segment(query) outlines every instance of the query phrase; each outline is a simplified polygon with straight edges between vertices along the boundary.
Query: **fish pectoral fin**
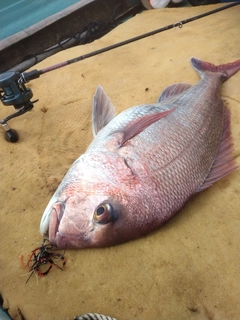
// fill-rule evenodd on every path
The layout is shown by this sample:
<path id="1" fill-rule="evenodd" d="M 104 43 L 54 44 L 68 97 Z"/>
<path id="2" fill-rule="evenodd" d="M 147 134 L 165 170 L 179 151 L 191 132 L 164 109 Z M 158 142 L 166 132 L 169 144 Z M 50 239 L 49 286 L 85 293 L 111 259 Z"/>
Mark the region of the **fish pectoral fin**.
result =
<path id="1" fill-rule="evenodd" d="M 161 119 L 167 116 L 174 111 L 177 107 L 172 108 L 172 109 L 155 113 L 153 114 L 148 114 L 140 117 L 129 123 L 128 124 L 122 131 L 121 129 L 122 136 L 121 140 L 119 143 L 119 147 L 122 147 L 126 141 L 127 141 L 140 133 L 152 124 Z"/>
<path id="2" fill-rule="evenodd" d="M 100 84 L 97 88 L 96 92 L 93 99 L 92 120 L 92 125 L 93 135 L 96 136 L 100 130 L 110 122 L 115 116 L 115 108 L 112 103 L 110 99 L 106 94 Z"/>
<path id="3" fill-rule="evenodd" d="M 226 110 L 225 119 L 221 142 L 214 162 L 208 176 L 202 185 L 197 192 L 204 190 L 209 187 L 214 183 L 230 173 L 236 169 L 237 169 L 237 166 L 232 155 L 233 149 L 233 145 L 230 128 L 230 112 L 227 108 Z"/>
<path id="4" fill-rule="evenodd" d="M 175 84 L 171 85 L 164 89 L 162 93 L 159 97 L 157 101 L 158 103 L 167 100 L 169 98 L 175 97 L 176 96 L 184 92 L 192 87 L 192 85 L 185 83 L 177 83 L 179 84 Z"/>

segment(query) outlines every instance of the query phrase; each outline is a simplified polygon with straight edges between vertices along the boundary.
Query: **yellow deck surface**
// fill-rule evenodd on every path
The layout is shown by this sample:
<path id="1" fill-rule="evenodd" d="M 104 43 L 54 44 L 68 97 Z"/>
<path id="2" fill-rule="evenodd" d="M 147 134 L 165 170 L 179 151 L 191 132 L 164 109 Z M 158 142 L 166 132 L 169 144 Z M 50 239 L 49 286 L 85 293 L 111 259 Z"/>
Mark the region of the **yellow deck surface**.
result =
<path id="1" fill-rule="evenodd" d="M 33 275 L 26 285 L 26 269 L 21 269 L 18 258 L 21 253 L 26 260 L 30 252 L 43 242 L 38 227 L 42 214 L 55 189 L 74 160 L 85 151 L 92 139 L 91 116 L 92 99 L 97 86 L 101 84 L 110 97 L 118 112 L 137 104 L 155 102 L 163 89 L 168 85 L 179 82 L 195 83 L 200 79 L 189 63 L 191 56 L 216 64 L 226 63 L 240 59 L 239 27 L 240 5 L 232 8 L 155 35 L 125 46 L 48 73 L 27 84 L 33 91 L 35 99 L 39 99 L 32 111 L 10 121 L 9 125 L 18 131 L 21 140 L 15 144 L 7 143 L 2 135 L 0 151 L 0 289 L 4 302 L 14 320 L 20 320 L 22 314 L 25 320 L 65 320 L 86 312 L 97 312 L 112 316 L 119 320 L 200 320 L 204 319 L 225 320 L 240 320 L 240 255 L 239 251 L 240 239 L 240 169 L 218 182 L 212 187 L 199 194 L 171 221 L 157 231 L 143 238 L 119 246 L 103 249 L 68 250 L 65 254 L 67 262 L 63 272 L 53 268 L 47 276 L 38 279 Z M 145 11 L 124 23 L 102 38 L 90 44 L 70 49 L 50 57 L 33 68 L 38 70 L 61 62 L 207 11 L 223 5 L 161 9 Z M 235 148 L 234 155 L 239 166 L 240 164 L 240 72 L 223 84 L 221 94 L 232 115 L 231 126 Z M 1 105 L 0 112 L 1 119 L 12 112 L 12 108 Z"/>

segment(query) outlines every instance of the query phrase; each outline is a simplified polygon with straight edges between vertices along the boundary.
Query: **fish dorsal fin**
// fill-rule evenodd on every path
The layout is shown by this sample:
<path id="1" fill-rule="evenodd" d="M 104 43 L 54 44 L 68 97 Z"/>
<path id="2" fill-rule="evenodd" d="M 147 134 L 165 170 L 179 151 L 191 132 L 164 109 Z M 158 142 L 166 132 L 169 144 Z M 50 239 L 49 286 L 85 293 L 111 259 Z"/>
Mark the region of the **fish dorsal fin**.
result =
<path id="1" fill-rule="evenodd" d="M 93 135 L 96 136 L 101 129 L 105 126 L 114 118 L 115 114 L 115 108 L 111 102 L 110 98 L 108 97 L 101 86 L 99 85 L 97 88 L 96 92 L 93 99 L 92 120 L 92 125 Z"/>
<path id="2" fill-rule="evenodd" d="M 167 100 L 167 99 L 180 94 L 184 92 L 190 88 L 192 87 L 192 85 L 185 83 L 177 83 L 179 84 L 175 84 L 171 85 L 164 89 L 157 102 L 161 102 Z"/>
<path id="3" fill-rule="evenodd" d="M 224 109 L 226 110 L 225 117 L 224 126 L 222 136 L 222 138 L 217 155 L 208 176 L 203 184 L 198 191 L 199 192 L 209 187 L 214 183 L 230 173 L 236 169 L 237 169 L 237 167 L 232 155 L 233 149 L 233 144 L 230 129 L 230 112 L 228 109 Z"/>
<path id="4" fill-rule="evenodd" d="M 178 107 L 175 107 L 169 110 L 160 111 L 153 114 L 146 114 L 130 122 L 121 132 L 123 134 L 120 142 L 119 143 L 119 147 L 122 147 L 126 141 L 127 141 L 140 133 L 148 127 L 157 121 L 167 116 L 177 108 Z"/>

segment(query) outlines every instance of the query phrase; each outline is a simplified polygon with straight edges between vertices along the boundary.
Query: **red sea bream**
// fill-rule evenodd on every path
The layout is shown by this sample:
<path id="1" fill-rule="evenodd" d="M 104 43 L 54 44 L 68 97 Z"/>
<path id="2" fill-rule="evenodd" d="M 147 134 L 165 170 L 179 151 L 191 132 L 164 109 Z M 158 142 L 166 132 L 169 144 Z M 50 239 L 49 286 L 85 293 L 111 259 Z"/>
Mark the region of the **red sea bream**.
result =
<path id="1" fill-rule="evenodd" d="M 109 98 L 99 86 L 94 97 L 93 110 L 93 127 L 94 139 L 84 154 L 75 161 L 50 201 L 42 217 L 40 230 L 43 235 L 48 234 L 51 243 L 60 248 L 106 247 L 125 242 L 142 236 L 158 228 L 176 214 L 193 195 L 209 187 L 216 181 L 235 170 L 236 166 L 232 156 L 232 142 L 230 130 L 230 112 L 224 105 L 219 95 L 221 84 L 240 69 L 240 61 L 218 66 L 192 58 L 191 63 L 202 79 L 194 86 L 184 83 L 173 84 L 164 90 L 156 103 L 139 105 L 126 110 L 115 117 L 115 110 Z"/>

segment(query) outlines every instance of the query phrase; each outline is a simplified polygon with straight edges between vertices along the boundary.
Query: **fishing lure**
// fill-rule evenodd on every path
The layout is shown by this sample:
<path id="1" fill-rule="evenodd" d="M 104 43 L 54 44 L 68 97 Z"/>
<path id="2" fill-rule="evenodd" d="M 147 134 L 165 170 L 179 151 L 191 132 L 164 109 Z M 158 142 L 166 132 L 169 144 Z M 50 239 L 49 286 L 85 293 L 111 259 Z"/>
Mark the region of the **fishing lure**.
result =
<path id="1" fill-rule="evenodd" d="M 55 252 L 56 248 L 53 247 L 48 239 L 43 239 L 43 242 L 41 246 L 34 249 L 29 256 L 29 257 L 26 263 L 23 262 L 23 255 L 19 256 L 21 268 L 28 268 L 30 274 L 26 282 L 27 283 L 31 277 L 33 273 L 40 277 L 45 276 L 49 273 L 53 266 L 63 271 L 63 267 L 66 263 L 66 260 L 64 256 L 65 252 L 62 254 Z M 62 266 L 60 266 L 56 263 L 59 259 L 61 262 Z"/>

